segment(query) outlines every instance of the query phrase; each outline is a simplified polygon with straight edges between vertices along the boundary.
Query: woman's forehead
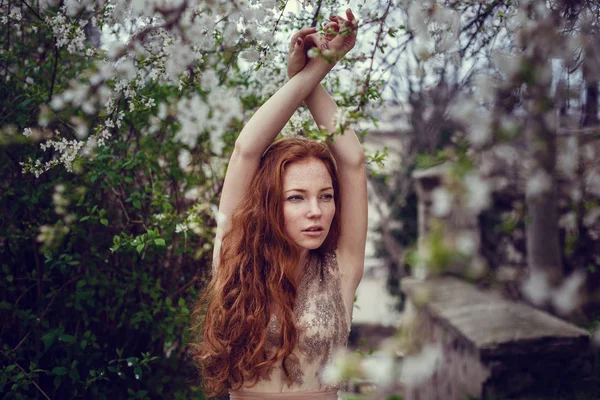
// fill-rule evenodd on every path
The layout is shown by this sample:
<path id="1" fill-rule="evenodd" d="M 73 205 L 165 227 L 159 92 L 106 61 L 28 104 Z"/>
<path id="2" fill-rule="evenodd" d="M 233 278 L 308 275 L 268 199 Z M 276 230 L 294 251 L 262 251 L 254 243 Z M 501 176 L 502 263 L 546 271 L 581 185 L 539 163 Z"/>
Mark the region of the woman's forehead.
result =
<path id="1" fill-rule="evenodd" d="M 296 162 L 287 165 L 284 174 L 283 181 L 284 191 L 294 188 L 315 187 L 313 186 L 326 187 L 332 187 L 332 180 L 328 170 L 323 162 L 317 159 L 313 158 Z"/>

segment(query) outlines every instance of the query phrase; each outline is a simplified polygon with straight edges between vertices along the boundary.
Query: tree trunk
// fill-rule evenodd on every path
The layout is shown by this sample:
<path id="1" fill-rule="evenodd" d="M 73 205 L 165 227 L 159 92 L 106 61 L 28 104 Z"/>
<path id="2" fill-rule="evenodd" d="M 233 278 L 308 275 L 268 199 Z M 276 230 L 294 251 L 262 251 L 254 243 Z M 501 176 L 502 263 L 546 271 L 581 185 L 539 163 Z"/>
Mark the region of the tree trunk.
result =
<path id="1" fill-rule="evenodd" d="M 559 233 L 556 180 L 555 176 L 556 160 L 556 143 L 555 126 L 548 126 L 544 117 L 545 110 L 541 110 L 540 103 L 544 102 L 544 93 L 534 93 L 531 124 L 526 131 L 525 135 L 528 149 L 532 163 L 531 173 L 536 174 L 542 172 L 550 180 L 545 189 L 534 191 L 526 190 L 527 222 L 526 226 L 527 248 L 527 258 L 529 269 L 532 273 L 539 272 L 545 273 L 552 284 L 559 284 L 563 271 Z M 532 90 L 543 92 L 540 87 Z"/>
<path id="2" fill-rule="evenodd" d="M 584 107 L 582 111 L 582 115 L 581 126 L 583 127 L 592 126 L 598 124 L 598 102 L 599 98 L 598 81 L 595 80 L 587 82 L 586 79 L 587 84 L 586 89 L 586 95 Z M 584 71 L 588 69 L 584 67 Z M 584 76 L 588 74 L 584 72 Z"/>

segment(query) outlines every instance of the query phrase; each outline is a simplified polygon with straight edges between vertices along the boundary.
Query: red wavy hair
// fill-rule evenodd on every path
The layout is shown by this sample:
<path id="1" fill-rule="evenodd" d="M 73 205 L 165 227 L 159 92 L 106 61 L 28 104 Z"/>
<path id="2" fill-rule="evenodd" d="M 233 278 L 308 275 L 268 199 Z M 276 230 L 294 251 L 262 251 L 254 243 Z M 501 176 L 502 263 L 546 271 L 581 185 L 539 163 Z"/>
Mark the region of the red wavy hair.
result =
<path id="1" fill-rule="evenodd" d="M 329 172 L 332 182 L 336 209 L 329 233 L 321 247 L 315 251 L 321 254 L 335 250 L 339 234 L 339 216 L 340 210 L 339 185 L 334 158 L 326 145 L 302 138 L 285 138 L 275 142 L 266 150 L 245 196 L 231 218 L 230 227 L 223 237 L 220 252 L 220 262 L 202 297 L 193 310 L 194 325 L 198 332 L 198 344 L 194 344 L 194 359 L 199 365 L 205 392 L 209 397 L 238 389 L 246 383 L 255 385 L 261 377 L 265 377 L 276 362 L 281 360 L 285 376 L 290 377 L 285 364 L 297 344 L 298 334 L 293 311 L 298 283 L 294 280 L 300 254 L 297 245 L 285 234 L 283 210 L 283 178 L 286 167 L 292 163 L 311 158 L 321 160 Z M 279 313 L 281 345 L 269 357 L 265 348 L 266 331 L 271 316 L 277 309 Z"/>

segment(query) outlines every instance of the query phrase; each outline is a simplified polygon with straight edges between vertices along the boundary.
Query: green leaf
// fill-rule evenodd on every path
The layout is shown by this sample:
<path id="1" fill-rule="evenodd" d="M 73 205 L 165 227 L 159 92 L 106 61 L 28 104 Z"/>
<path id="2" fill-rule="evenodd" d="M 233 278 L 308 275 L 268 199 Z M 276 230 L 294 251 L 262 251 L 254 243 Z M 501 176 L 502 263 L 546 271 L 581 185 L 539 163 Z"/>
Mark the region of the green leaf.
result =
<path id="1" fill-rule="evenodd" d="M 9 372 L 16 368 L 16 364 L 12 364 L 8 366 L 5 370 L 5 372 Z"/>
<path id="2" fill-rule="evenodd" d="M 69 377 L 74 381 L 72 382 L 77 382 L 79 379 L 80 378 L 78 370 L 75 368 L 73 368 L 69 373 Z"/>
<path id="3" fill-rule="evenodd" d="M 55 367 L 52 369 L 52 373 L 55 375 L 59 376 L 66 375 L 68 371 L 67 368 L 61 366 L 59 367 Z"/>
<path id="4" fill-rule="evenodd" d="M 71 343 L 75 342 L 75 337 L 71 335 L 66 334 L 62 334 L 59 336 L 59 340 L 67 343 Z"/>
<path id="5" fill-rule="evenodd" d="M 83 222 L 88 220 L 90 218 L 89 214 L 88 216 L 85 216 L 80 219 L 79 222 Z"/>
<path id="6" fill-rule="evenodd" d="M 157 238 L 159 239 L 155 239 L 154 242 L 157 246 L 165 246 L 166 244 L 165 240 L 161 238 Z"/>
<path id="7" fill-rule="evenodd" d="M 148 392 L 149 391 L 143 390 L 139 390 L 136 394 L 136 398 L 141 398 L 145 396 Z"/>
<path id="8" fill-rule="evenodd" d="M 42 341 L 44 344 L 44 351 L 47 351 L 52 345 L 55 341 L 58 333 L 57 330 L 54 330 L 49 332 L 42 336 Z"/>
<path id="9" fill-rule="evenodd" d="M 143 244 L 139 244 L 136 248 L 137 252 L 140 253 L 141 253 L 144 248 L 145 245 L 142 243 Z"/>
<path id="10" fill-rule="evenodd" d="M 106 218 L 102 218 L 100 221 L 104 226 L 108 226 L 108 220 Z"/>
<path id="11" fill-rule="evenodd" d="M 133 206 L 138 209 L 141 209 L 141 204 L 139 200 L 134 200 L 133 202 Z"/>

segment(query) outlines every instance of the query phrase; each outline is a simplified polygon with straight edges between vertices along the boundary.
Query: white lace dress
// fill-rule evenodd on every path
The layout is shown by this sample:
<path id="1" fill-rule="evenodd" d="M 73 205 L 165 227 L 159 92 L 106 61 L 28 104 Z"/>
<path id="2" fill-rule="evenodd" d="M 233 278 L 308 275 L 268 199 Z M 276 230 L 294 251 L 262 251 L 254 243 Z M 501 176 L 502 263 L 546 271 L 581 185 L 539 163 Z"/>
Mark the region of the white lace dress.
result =
<path id="1" fill-rule="evenodd" d="M 290 376 L 286 377 L 280 361 L 274 366 L 267 378 L 260 380 L 253 388 L 244 387 L 230 393 L 231 399 L 256 399 L 260 398 L 271 399 L 281 398 L 288 399 L 337 399 L 337 392 L 339 385 L 330 386 L 322 379 L 325 368 L 336 352 L 346 347 L 350 328 L 354 296 L 339 268 L 336 255 L 332 253 L 321 257 L 310 251 L 306 266 L 307 269 L 298 287 L 296 304 L 294 310 L 296 316 L 299 340 L 295 350 L 285 363 Z M 278 318 L 273 315 L 268 328 L 266 349 L 275 348 L 280 343 Z"/>

